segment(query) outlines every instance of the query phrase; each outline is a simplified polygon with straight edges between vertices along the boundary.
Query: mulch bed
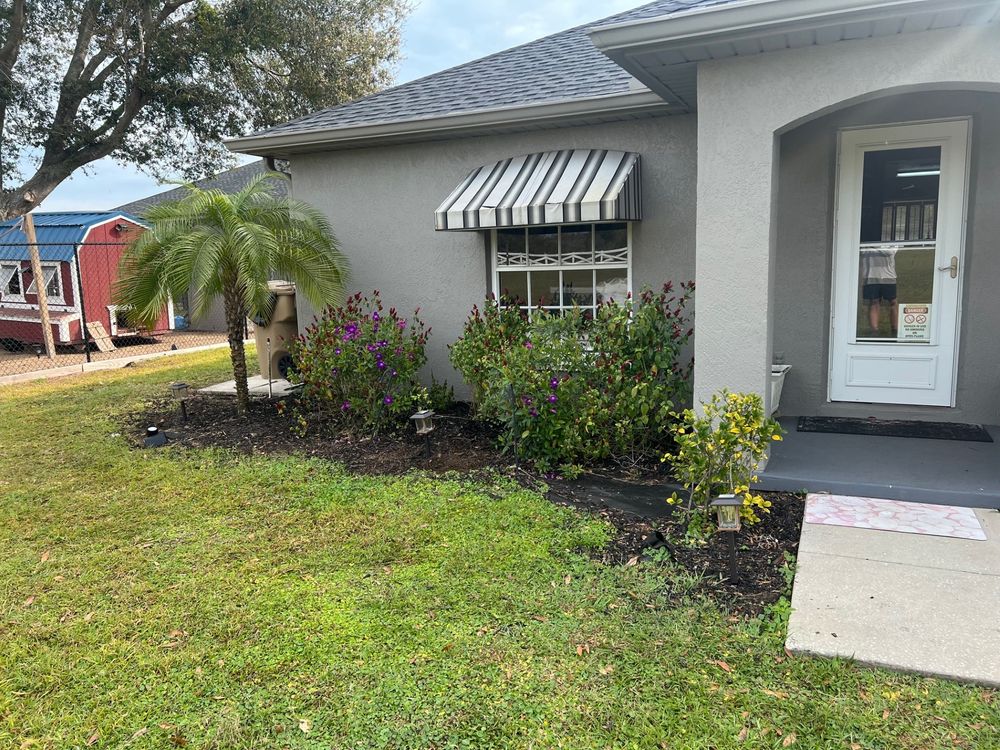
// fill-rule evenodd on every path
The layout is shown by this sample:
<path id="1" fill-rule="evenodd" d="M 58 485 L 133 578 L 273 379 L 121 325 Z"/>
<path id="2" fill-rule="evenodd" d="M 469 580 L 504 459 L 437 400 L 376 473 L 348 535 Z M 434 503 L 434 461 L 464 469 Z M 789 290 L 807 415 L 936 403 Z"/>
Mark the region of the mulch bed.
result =
<path id="1" fill-rule="evenodd" d="M 796 555 L 803 511 L 803 499 L 793 494 L 765 493 L 774 506 L 761 523 L 743 530 L 738 537 L 739 580 L 727 581 L 728 549 L 725 534 L 716 534 L 701 547 L 676 542 L 683 538 L 682 518 L 663 503 L 661 516 L 655 515 L 660 506 L 647 504 L 651 481 L 658 487 L 664 477 L 654 475 L 658 468 L 643 473 L 647 503 L 630 512 L 600 501 L 600 487 L 586 477 L 573 481 L 535 476 L 513 465 L 513 460 L 496 446 L 497 427 L 471 419 L 468 405 L 460 404 L 437 416 L 428 457 L 423 439 L 407 428 L 374 437 L 345 435 L 313 415 L 305 437 L 294 433 L 291 407 L 281 414 L 273 401 L 253 400 L 247 418 L 237 418 L 232 397 L 197 394 L 188 400 L 188 422 L 182 422 L 176 403 L 167 398 L 150 403 L 142 413 L 129 416 L 124 427 L 140 447 L 145 427 L 156 424 L 172 441 L 182 446 L 227 448 L 246 454 L 298 454 L 341 462 L 351 472 L 379 475 L 399 475 L 412 469 L 438 473 L 454 471 L 472 473 L 486 469 L 498 471 L 536 489 L 542 481 L 548 485 L 550 501 L 602 517 L 617 530 L 615 537 L 597 556 L 608 564 L 638 565 L 653 547 L 664 548 L 672 561 L 700 577 L 697 591 L 713 598 L 734 614 L 754 617 L 789 590 L 784 570 L 787 554 Z M 614 467 L 602 467 L 603 474 L 615 473 Z"/>
<path id="2" fill-rule="evenodd" d="M 710 597 L 734 615 L 755 616 L 790 592 L 786 575 L 787 555 L 796 556 L 804 508 L 803 497 L 789 493 L 763 493 L 772 503 L 771 513 L 761 515 L 760 523 L 742 529 L 737 538 L 738 580 L 728 581 L 729 551 L 727 533 L 715 533 L 702 545 L 691 545 L 678 541 L 684 538 L 683 517 L 678 513 L 653 518 L 611 507 L 590 498 L 583 498 L 566 483 L 554 483 L 548 495 L 555 502 L 599 515 L 617 529 L 616 537 L 601 552 L 601 559 L 610 564 L 637 565 L 655 549 L 663 549 L 671 561 L 700 577 L 695 591 Z"/>

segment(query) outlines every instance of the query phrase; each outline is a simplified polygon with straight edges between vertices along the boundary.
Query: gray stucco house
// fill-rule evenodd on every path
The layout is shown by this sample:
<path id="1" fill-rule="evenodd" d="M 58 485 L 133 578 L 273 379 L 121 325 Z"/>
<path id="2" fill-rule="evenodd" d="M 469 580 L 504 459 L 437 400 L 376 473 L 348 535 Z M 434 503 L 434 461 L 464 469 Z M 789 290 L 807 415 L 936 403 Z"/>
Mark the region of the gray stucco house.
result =
<path id="1" fill-rule="evenodd" d="M 354 287 L 380 290 L 394 306 L 421 307 L 434 330 L 429 360 L 437 378 L 457 379 L 448 364 L 446 345 L 458 337 L 468 310 L 491 290 L 504 289 L 528 306 L 586 305 L 668 279 L 696 281 L 695 395 L 699 400 L 724 387 L 770 395 L 773 363 L 792 365 L 780 401 L 786 415 L 855 415 L 1000 424 L 1000 103 L 1000 6 L 989 0 L 660 0 L 589 25 L 572 29 L 230 142 L 235 151 L 290 160 L 293 193 L 327 213 L 353 265 Z"/>

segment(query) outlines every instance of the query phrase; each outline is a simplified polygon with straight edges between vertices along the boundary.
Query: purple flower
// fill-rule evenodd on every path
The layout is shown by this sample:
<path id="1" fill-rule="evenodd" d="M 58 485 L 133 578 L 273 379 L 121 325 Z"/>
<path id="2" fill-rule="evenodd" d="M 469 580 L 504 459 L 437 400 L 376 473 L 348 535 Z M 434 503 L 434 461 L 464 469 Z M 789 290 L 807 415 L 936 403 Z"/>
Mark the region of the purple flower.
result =
<path id="1" fill-rule="evenodd" d="M 558 401 L 558 397 L 554 394 L 550 394 L 547 399 L 549 403 L 555 403 Z"/>
<path id="2" fill-rule="evenodd" d="M 559 382 L 558 378 L 554 377 L 552 378 L 551 378 L 549 382 L 550 388 L 554 390 L 558 388 Z"/>
<path id="3" fill-rule="evenodd" d="M 387 367 L 386 363 L 380 359 L 379 361 L 378 359 L 377 365 L 378 369 L 383 370 Z"/>
<path id="4" fill-rule="evenodd" d="M 378 312 L 379 311 L 373 311 L 371 318 L 372 320 L 376 322 L 380 320 L 380 316 Z"/>
<path id="5" fill-rule="evenodd" d="M 342 352 L 342 350 L 338 347 L 339 348 L 335 348 L 335 355 L 340 355 Z"/>
<path id="6" fill-rule="evenodd" d="M 398 323 L 397 325 L 401 330 L 405 329 L 407 325 L 407 321 L 405 319 L 401 319 Z"/>
<path id="7" fill-rule="evenodd" d="M 380 340 L 376 342 L 376 346 L 379 348 L 383 348 L 387 346 L 388 342 L 385 340 Z"/>
<path id="8" fill-rule="evenodd" d="M 391 376 L 395 378 L 398 374 L 397 370 L 393 369 L 391 372 Z"/>
<path id="9" fill-rule="evenodd" d="M 532 349 L 533 348 L 533 344 L 529 341 L 525 341 L 524 346 L 524 347 L 528 349 Z"/>
<path id="10" fill-rule="evenodd" d="M 387 405 L 389 405 L 393 403 L 393 399 L 392 397 L 387 395 L 383 400 L 383 402 Z"/>
<path id="11" fill-rule="evenodd" d="M 403 351 L 402 347 L 396 347 L 393 353 L 397 356 L 401 356 L 403 352 Z"/>
<path id="12" fill-rule="evenodd" d="M 530 405 L 533 401 L 533 399 L 529 396 L 522 396 L 522 400 L 525 405 Z"/>
<path id="13" fill-rule="evenodd" d="M 342 412 L 343 411 L 348 411 L 351 407 L 351 405 L 349 401 L 344 401 L 341 407 Z"/>
<path id="14" fill-rule="evenodd" d="M 534 417 L 538 417 L 539 415 L 538 411 L 536 409 L 532 408 L 529 412 L 530 416 Z"/>

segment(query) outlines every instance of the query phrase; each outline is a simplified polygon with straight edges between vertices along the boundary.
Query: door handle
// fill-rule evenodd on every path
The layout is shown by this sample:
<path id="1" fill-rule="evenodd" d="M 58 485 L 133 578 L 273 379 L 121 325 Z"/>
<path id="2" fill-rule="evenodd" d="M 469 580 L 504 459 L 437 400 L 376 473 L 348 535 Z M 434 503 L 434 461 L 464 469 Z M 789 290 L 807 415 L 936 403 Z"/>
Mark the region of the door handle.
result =
<path id="1" fill-rule="evenodd" d="M 952 256 L 949 264 L 938 268 L 939 271 L 949 271 L 951 279 L 957 278 L 958 272 L 958 260 L 957 256 Z"/>

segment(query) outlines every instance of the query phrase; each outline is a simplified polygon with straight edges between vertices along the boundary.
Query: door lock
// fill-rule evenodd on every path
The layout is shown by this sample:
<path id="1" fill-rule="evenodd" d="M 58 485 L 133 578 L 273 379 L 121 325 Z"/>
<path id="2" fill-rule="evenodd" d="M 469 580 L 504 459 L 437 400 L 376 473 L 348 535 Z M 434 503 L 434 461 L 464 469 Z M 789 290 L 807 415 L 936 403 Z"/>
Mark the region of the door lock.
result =
<path id="1" fill-rule="evenodd" d="M 938 271 L 949 271 L 951 279 L 957 278 L 958 272 L 958 260 L 957 256 L 952 256 L 949 265 L 938 267 Z"/>

